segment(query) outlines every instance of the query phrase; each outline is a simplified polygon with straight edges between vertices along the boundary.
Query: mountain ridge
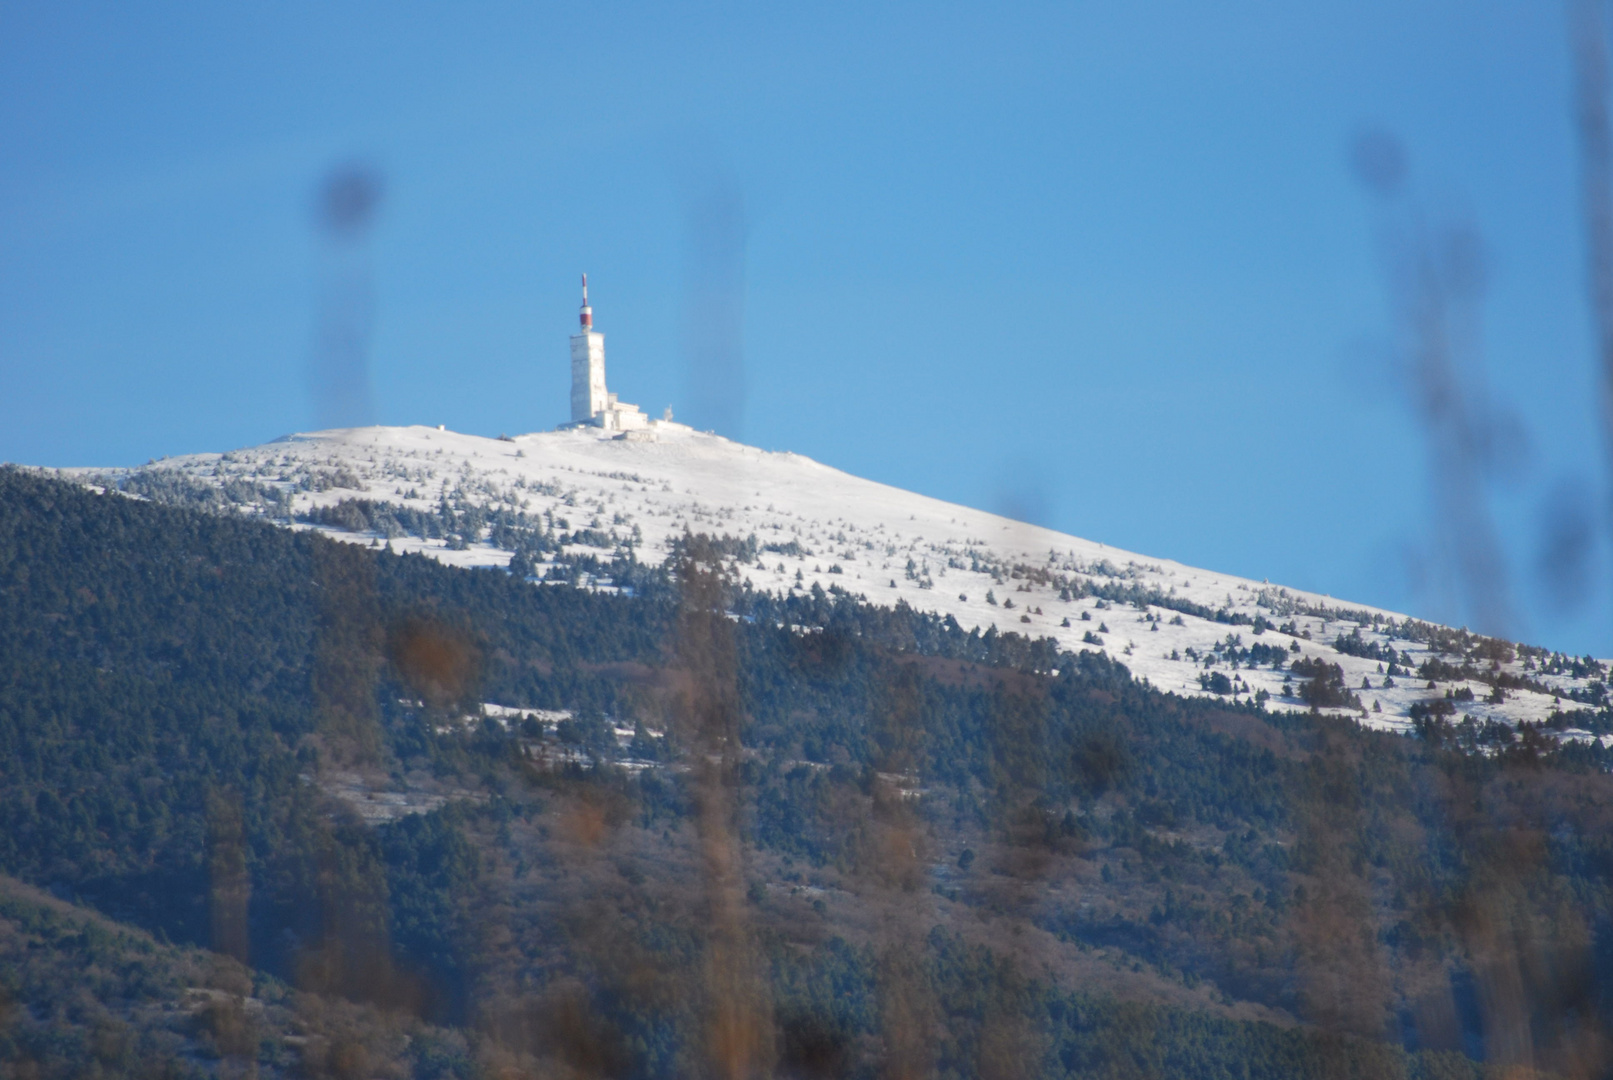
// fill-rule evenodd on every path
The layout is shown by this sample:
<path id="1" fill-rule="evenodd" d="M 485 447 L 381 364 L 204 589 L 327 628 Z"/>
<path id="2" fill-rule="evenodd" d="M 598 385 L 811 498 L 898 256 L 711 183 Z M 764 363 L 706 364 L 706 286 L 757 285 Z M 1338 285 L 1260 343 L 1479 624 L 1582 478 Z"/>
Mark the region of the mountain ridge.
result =
<path id="1" fill-rule="evenodd" d="M 163 459 L 135 468 L 54 470 L 61 475 L 128 494 L 230 508 L 341 539 L 421 553 L 460 567 L 502 567 L 539 581 L 564 580 L 594 588 L 615 588 L 610 564 L 623 559 L 660 562 L 686 532 L 730 537 L 737 577 L 757 590 L 774 593 L 838 589 L 887 607 L 900 604 L 955 619 L 960 626 L 1052 638 L 1063 649 L 1099 651 L 1125 664 L 1143 682 L 1174 693 L 1240 698 L 1355 716 L 1369 726 L 1409 732 L 1419 719 L 1470 717 L 1475 725 L 1547 725 L 1564 738 L 1601 738 L 1593 713 L 1605 700 L 1606 664 L 1447 628 L 1383 609 L 1154 558 L 856 477 L 797 453 L 762 450 L 676 424 L 658 423 L 653 430 L 613 434 L 585 427 L 490 438 L 422 426 L 355 428 L 289 435 L 257 447 Z"/>

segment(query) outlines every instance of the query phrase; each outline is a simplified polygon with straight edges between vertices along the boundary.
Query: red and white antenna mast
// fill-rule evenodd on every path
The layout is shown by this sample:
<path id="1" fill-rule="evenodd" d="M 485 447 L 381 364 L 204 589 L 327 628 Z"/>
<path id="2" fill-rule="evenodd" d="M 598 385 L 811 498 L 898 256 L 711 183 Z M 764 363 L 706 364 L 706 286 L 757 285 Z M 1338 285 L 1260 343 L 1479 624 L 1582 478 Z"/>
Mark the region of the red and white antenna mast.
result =
<path id="1" fill-rule="evenodd" d="M 588 293 L 587 274 L 582 273 L 582 305 L 580 311 L 580 324 L 585 331 L 592 329 L 592 311 L 588 299 Z"/>

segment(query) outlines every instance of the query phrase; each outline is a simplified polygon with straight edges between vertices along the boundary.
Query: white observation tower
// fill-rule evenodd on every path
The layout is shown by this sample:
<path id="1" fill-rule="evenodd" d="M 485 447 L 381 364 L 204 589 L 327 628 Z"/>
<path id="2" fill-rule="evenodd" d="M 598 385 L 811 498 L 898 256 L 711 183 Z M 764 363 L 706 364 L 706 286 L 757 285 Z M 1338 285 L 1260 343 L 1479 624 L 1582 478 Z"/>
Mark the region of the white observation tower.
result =
<path id="1" fill-rule="evenodd" d="M 618 402 L 616 395 L 606 390 L 604 335 L 595 329 L 588 294 L 587 275 L 582 275 L 582 303 L 579 316 L 580 328 L 570 339 L 572 381 L 570 425 L 589 425 L 617 431 L 642 429 L 648 427 L 648 418 L 637 406 Z"/>

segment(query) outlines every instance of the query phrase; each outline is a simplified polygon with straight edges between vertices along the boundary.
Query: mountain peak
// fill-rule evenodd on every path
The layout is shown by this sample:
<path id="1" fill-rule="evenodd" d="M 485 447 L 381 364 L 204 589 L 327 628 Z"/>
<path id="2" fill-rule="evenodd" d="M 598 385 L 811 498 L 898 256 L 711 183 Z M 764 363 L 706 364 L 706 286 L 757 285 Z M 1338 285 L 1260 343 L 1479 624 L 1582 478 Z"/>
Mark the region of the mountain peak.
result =
<path id="1" fill-rule="evenodd" d="M 955 618 L 963 628 L 1053 638 L 1064 649 L 1102 651 L 1160 690 L 1348 714 L 1372 726 L 1408 731 L 1420 715 L 1554 725 L 1567 737 L 1591 738 L 1572 726 L 1574 701 L 1593 701 L 1606 668 L 1324 596 L 1145 556 L 853 476 L 796 453 L 766 451 L 679 424 L 657 421 L 633 430 L 573 424 L 554 431 L 491 438 L 424 426 L 352 428 L 290 435 L 258 447 L 166 459 L 133 469 L 67 470 L 82 481 L 148 497 L 222 505 L 348 541 L 424 554 L 456 567 L 513 568 L 537 582 L 578 578 L 565 570 L 582 558 L 597 567 L 626 554 L 658 564 L 686 532 L 733 538 L 734 574 L 755 589 L 778 594 L 821 588 Z M 615 588 L 607 570 L 584 577 L 590 588 Z"/>

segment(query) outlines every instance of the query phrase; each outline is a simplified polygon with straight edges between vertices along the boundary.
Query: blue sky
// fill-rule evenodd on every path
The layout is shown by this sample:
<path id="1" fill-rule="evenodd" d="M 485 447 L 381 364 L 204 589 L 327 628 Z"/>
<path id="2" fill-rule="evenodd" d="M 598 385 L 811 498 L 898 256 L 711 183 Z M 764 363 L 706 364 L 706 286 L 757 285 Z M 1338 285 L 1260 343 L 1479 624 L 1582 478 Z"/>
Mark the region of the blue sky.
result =
<path id="1" fill-rule="evenodd" d="M 1469 375 L 1527 434 L 1527 451 L 1486 504 L 1506 555 L 1514 636 L 1577 652 L 1613 653 L 1605 542 L 1589 576 L 1555 597 L 1538 576 L 1543 508 L 1557 491 L 1607 505 L 1584 293 L 1564 16 L 1556 4 L 1463 3 L 924 5 L 5 5 L 0 17 L 0 460 L 55 465 L 115 464 L 258 443 L 313 423 L 307 378 L 326 258 L 311 222 L 312 191 L 337 163 L 363 160 L 386 178 L 368 254 L 374 299 L 370 360 L 377 419 L 494 434 L 540 429 L 564 419 L 577 272 L 588 270 L 615 391 L 639 405 L 924 493 L 1019 515 L 1132 550 L 1463 623 L 1472 598 L 1442 586 L 1426 442 L 1391 359 L 1397 335 L 1372 204 L 1348 170 L 1348 140 L 1366 124 L 1396 133 L 1410 156 L 1409 202 L 1425 221 L 1466 223 L 1483 235 L 1488 280 Z M 722 412 L 707 408 L 689 373 L 689 346 L 711 281 L 738 282 L 745 371 Z M 703 261 L 697 209 L 716 201 L 739 223 L 714 275 Z"/>

